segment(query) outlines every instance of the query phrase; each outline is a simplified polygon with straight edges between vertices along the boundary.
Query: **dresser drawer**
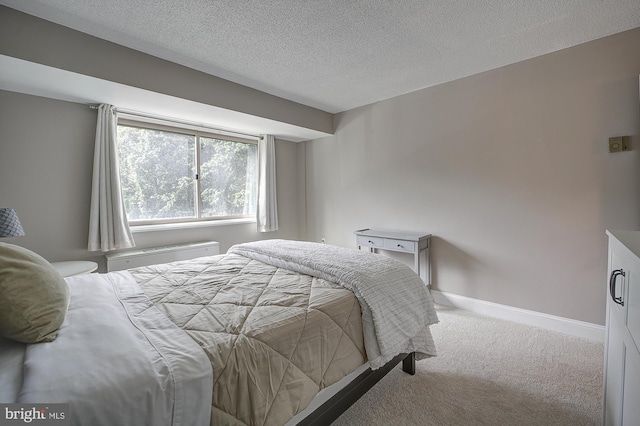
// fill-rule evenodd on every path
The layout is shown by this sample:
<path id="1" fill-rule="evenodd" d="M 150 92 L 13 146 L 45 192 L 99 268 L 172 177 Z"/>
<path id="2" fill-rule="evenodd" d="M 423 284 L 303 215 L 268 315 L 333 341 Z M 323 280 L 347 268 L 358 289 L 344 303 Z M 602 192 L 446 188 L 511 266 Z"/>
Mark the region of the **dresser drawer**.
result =
<path id="1" fill-rule="evenodd" d="M 411 253 L 415 252 L 415 242 L 403 240 L 385 239 L 384 244 L 384 248 L 389 250 L 407 252 Z"/>
<path id="2" fill-rule="evenodd" d="M 384 243 L 385 239 L 384 238 L 364 236 L 358 236 L 357 239 L 357 243 L 359 246 L 363 246 L 376 248 L 380 248 L 380 249 L 384 248 Z"/>

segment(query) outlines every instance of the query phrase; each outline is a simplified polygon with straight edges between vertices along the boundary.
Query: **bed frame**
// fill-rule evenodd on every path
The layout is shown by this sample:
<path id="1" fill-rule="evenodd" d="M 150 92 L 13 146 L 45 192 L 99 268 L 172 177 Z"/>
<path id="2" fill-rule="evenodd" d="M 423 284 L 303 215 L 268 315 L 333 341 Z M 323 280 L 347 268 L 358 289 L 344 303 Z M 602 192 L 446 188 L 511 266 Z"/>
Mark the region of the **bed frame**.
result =
<path id="1" fill-rule="evenodd" d="M 402 370 L 407 373 L 413 375 L 415 374 L 415 352 L 411 353 L 401 353 L 379 369 L 373 370 L 369 368 L 362 373 L 319 407 L 298 423 L 298 426 L 314 426 L 327 425 L 334 421 L 361 397 L 379 381 L 402 360 Z"/>

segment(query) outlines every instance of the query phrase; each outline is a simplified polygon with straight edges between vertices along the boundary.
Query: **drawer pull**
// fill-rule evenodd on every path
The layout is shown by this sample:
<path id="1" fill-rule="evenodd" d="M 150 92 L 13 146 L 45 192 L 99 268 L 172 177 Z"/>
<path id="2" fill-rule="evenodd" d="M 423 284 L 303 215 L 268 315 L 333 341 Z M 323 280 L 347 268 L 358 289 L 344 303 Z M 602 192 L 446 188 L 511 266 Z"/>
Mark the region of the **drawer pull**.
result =
<path id="1" fill-rule="evenodd" d="M 624 306 L 624 302 L 622 296 L 618 297 L 615 296 L 615 290 L 617 278 L 620 274 L 623 278 L 625 276 L 625 272 L 622 269 L 612 270 L 609 285 L 610 293 L 612 300 L 616 303 Z"/>

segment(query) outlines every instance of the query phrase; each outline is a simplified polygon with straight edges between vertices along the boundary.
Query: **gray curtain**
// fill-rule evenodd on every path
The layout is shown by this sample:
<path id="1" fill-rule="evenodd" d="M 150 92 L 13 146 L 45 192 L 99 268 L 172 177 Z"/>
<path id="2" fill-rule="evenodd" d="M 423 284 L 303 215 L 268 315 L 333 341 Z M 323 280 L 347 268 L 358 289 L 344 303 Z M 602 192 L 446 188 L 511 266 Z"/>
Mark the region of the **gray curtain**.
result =
<path id="1" fill-rule="evenodd" d="M 90 211 L 90 222 L 88 247 L 89 251 L 100 251 L 105 252 L 113 250 L 135 247 L 135 243 L 129 227 L 122 197 L 117 152 L 117 114 L 113 105 L 101 104 L 98 109 L 94 156 L 92 188 Z"/>
<path id="2" fill-rule="evenodd" d="M 259 142 L 259 178 L 258 195 L 257 218 L 257 227 L 259 232 L 269 232 L 278 230 L 278 221 L 276 191 L 275 141 L 274 136 L 270 135 L 264 135 Z"/>

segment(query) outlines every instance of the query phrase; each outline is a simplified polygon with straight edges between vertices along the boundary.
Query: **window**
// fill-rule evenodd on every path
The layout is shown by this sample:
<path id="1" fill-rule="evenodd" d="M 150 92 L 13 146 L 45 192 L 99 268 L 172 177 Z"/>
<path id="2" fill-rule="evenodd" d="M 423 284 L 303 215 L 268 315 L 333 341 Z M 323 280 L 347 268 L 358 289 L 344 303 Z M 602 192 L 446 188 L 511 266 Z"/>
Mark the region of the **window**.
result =
<path id="1" fill-rule="evenodd" d="M 258 145 L 256 141 L 185 129 L 131 121 L 120 119 L 118 125 L 118 150 L 122 192 L 129 223 L 135 225 L 158 223 L 255 217 L 257 194 Z"/>

